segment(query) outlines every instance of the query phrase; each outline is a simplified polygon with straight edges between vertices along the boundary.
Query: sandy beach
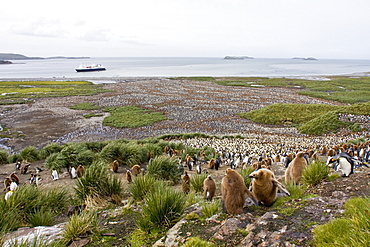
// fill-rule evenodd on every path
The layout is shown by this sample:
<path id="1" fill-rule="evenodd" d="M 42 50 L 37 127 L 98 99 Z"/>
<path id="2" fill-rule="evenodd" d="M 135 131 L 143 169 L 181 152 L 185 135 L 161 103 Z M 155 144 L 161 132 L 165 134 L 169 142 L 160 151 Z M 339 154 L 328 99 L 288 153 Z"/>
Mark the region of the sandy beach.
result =
<path id="1" fill-rule="evenodd" d="M 112 91 L 90 96 L 76 96 L 35 99 L 33 104 L 1 106 L 0 111 L 2 115 L 1 125 L 11 130 L 13 136 L 5 142 L 12 152 L 17 152 L 30 145 L 40 148 L 52 142 L 62 143 L 84 141 L 99 141 L 123 138 L 134 139 L 139 139 L 167 134 L 190 133 L 196 132 L 219 136 L 230 135 L 237 135 L 264 140 L 276 140 L 278 136 L 308 139 L 303 135 L 299 134 L 295 128 L 286 128 L 256 124 L 249 120 L 239 117 L 236 113 L 252 111 L 274 103 L 295 103 L 308 104 L 317 103 L 338 105 L 339 103 L 298 95 L 295 88 L 256 88 L 221 86 L 212 82 L 184 80 L 171 80 L 163 78 L 84 78 L 88 80 L 100 83 L 107 82 L 103 87 Z M 136 128 L 126 128 L 122 129 L 103 126 L 102 121 L 104 117 L 94 117 L 87 119 L 82 116 L 87 113 L 102 113 L 102 110 L 88 111 L 70 109 L 71 106 L 85 102 L 90 102 L 103 108 L 113 106 L 137 105 L 144 108 L 162 112 L 167 116 L 168 120 L 158 122 L 151 126 Z M 325 136 L 320 142 L 328 142 L 332 139 L 352 139 L 354 136 L 330 136 Z"/>

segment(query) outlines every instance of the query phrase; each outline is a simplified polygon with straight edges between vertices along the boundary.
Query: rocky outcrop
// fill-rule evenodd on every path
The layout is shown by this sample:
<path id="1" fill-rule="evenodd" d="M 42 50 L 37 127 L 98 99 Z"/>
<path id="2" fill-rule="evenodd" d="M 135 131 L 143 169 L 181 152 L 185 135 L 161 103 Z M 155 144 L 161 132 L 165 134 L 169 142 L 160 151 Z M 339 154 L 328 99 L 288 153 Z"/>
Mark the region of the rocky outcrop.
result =
<path id="1" fill-rule="evenodd" d="M 23 243 L 29 243 L 31 247 L 34 242 L 40 242 L 46 244 L 48 244 L 54 241 L 62 238 L 62 234 L 66 223 L 62 223 L 52 226 L 40 226 L 32 228 L 28 227 L 21 228 L 16 231 L 11 233 L 6 236 L 4 242 L 3 247 L 13 246 L 14 243 L 20 244 Z"/>

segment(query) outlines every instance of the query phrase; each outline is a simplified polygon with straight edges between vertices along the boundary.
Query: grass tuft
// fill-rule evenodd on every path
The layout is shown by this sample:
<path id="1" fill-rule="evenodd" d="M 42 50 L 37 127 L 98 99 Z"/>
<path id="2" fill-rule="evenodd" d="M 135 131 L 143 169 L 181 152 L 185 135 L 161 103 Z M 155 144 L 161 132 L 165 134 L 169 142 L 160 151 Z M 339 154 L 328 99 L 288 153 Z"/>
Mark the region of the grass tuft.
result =
<path id="1" fill-rule="evenodd" d="M 215 215 L 220 212 L 221 203 L 220 200 L 214 200 L 211 202 L 205 202 L 202 204 L 202 208 L 201 210 L 204 216 L 207 218 L 211 217 L 211 216 Z"/>
<path id="2" fill-rule="evenodd" d="M 145 199 L 145 204 L 143 205 L 143 209 L 142 216 L 138 218 L 136 222 L 139 228 L 143 231 L 150 232 L 152 228 L 169 227 L 175 223 L 183 213 L 186 205 L 186 196 L 182 192 L 167 186 L 159 186 L 155 191 L 148 194 Z"/>
<path id="3" fill-rule="evenodd" d="M 66 226 L 65 227 L 63 234 L 63 242 L 68 245 L 74 240 L 82 236 L 86 237 L 86 235 L 89 235 L 97 232 L 98 230 L 98 219 L 95 211 L 84 211 L 83 212 L 79 214 L 75 214 L 71 216 Z"/>
<path id="4" fill-rule="evenodd" d="M 352 198 L 346 202 L 345 207 L 345 215 L 341 218 L 334 219 L 329 222 L 314 229 L 314 238 L 316 246 L 320 247 L 339 246 L 370 246 L 370 215 L 369 211 L 370 203 L 370 198 Z"/>
<path id="5" fill-rule="evenodd" d="M 329 175 L 330 171 L 330 168 L 324 163 L 319 161 L 315 161 L 310 164 L 311 165 L 306 166 L 303 172 L 302 177 L 302 182 L 307 185 L 310 186 L 314 186 L 320 183 L 323 179 L 327 179 Z"/>
<path id="6" fill-rule="evenodd" d="M 208 175 L 204 173 L 202 174 L 194 174 L 190 179 L 190 184 L 192 188 L 196 193 L 203 192 L 203 183 L 205 179 L 206 179 Z"/>

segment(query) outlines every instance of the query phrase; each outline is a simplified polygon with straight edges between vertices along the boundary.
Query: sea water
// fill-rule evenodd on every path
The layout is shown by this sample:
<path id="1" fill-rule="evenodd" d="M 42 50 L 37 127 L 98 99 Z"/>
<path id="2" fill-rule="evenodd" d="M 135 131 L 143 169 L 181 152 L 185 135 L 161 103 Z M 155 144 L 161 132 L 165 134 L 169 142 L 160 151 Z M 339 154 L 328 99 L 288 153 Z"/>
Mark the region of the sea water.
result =
<path id="1" fill-rule="evenodd" d="M 13 64 L 8 64 L 0 65 L 0 79 L 31 78 L 80 78 L 91 77 L 95 78 L 134 77 L 167 77 L 190 76 L 210 76 L 245 77 L 249 76 L 282 77 L 295 77 L 299 76 L 308 77 L 335 75 L 346 75 L 360 73 L 365 73 L 370 71 L 370 60 L 352 60 L 330 59 L 307 60 L 299 59 L 258 58 L 239 60 L 228 60 L 221 57 L 205 58 L 193 58 L 189 57 L 181 58 L 155 58 L 153 57 L 147 58 L 93 57 L 86 59 L 52 59 L 30 60 L 12 60 Z M 76 72 L 75 69 L 81 64 L 89 65 L 90 64 L 99 63 L 106 68 L 106 71 L 92 72 Z"/>

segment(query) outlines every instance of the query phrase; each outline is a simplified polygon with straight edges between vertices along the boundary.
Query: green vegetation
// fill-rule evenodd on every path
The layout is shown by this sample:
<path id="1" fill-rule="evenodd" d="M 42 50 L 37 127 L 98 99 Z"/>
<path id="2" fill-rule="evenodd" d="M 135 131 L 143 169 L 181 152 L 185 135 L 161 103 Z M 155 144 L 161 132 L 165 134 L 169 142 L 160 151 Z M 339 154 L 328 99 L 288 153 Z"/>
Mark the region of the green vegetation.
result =
<path id="1" fill-rule="evenodd" d="M 182 247 L 216 247 L 216 245 L 214 243 L 200 239 L 199 237 L 192 237 L 188 239 Z"/>
<path id="2" fill-rule="evenodd" d="M 101 108 L 97 106 L 96 107 L 94 103 L 81 103 L 70 107 L 71 109 L 78 110 L 94 110 L 99 109 Z"/>
<path id="3" fill-rule="evenodd" d="M 33 226 L 45 223 L 51 224 L 53 221 L 55 216 L 65 211 L 71 200 L 66 191 L 61 189 L 45 190 L 41 190 L 37 187 L 29 185 L 23 185 L 6 201 L 2 197 L 0 200 L 0 226 L 1 232 L 5 232 L 14 230 L 22 226 Z"/>
<path id="4" fill-rule="evenodd" d="M 318 226 L 313 232 L 316 246 L 320 247 L 339 246 L 370 246 L 370 216 L 369 212 L 370 202 L 370 198 L 352 198 L 346 202 L 345 207 L 345 214 L 343 217 L 335 219 L 323 225 Z"/>
<path id="5" fill-rule="evenodd" d="M 84 118 L 99 117 L 103 116 L 105 114 L 100 114 L 90 113 L 88 114 L 84 114 L 83 116 Z"/>
<path id="6" fill-rule="evenodd" d="M 219 199 L 216 199 L 211 202 L 204 202 L 202 205 L 202 209 L 201 209 L 204 216 L 207 218 L 211 217 L 216 214 L 220 212 L 221 202 Z"/>
<path id="7" fill-rule="evenodd" d="M 0 96 L 0 104 L 13 104 L 28 103 L 32 102 L 31 98 L 52 97 L 58 97 L 80 95 L 91 95 L 106 91 L 108 90 L 103 89 L 101 85 L 94 85 L 93 83 L 85 81 L 19 81 L 2 81 L 0 84 L 0 91 L 3 93 Z"/>
<path id="8" fill-rule="evenodd" d="M 338 109 L 337 106 L 321 104 L 274 104 L 263 108 L 245 113 L 238 114 L 243 117 L 251 119 L 256 122 L 261 123 L 277 125 L 283 125 L 300 124 L 305 123 L 322 115 L 330 111 Z"/>
<path id="9" fill-rule="evenodd" d="M 148 174 L 144 175 L 137 176 L 132 183 L 129 187 L 129 191 L 133 197 L 136 201 L 140 201 L 144 199 L 147 194 L 154 191 L 154 189 L 158 187 L 163 186 L 163 181 L 159 180 Z"/>
<path id="10" fill-rule="evenodd" d="M 114 127 L 123 128 L 135 128 L 153 124 L 153 123 L 167 119 L 163 113 L 157 112 L 153 112 L 149 110 L 143 109 L 137 106 L 126 106 L 122 107 L 109 107 L 104 110 L 108 112 L 112 115 L 107 117 L 103 121 L 103 125 L 106 125 Z"/>
<path id="11" fill-rule="evenodd" d="M 75 189 L 76 195 L 81 201 L 85 201 L 87 199 L 98 199 L 96 200 L 104 199 L 108 199 L 117 203 L 121 202 L 123 190 L 121 180 L 117 177 L 112 175 L 112 173 L 108 170 L 107 166 L 100 162 L 96 162 L 88 168 L 86 169 L 85 174 L 76 181 L 76 187 Z"/>
<path id="12" fill-rule="evenodd" d="M 247 166 L 247 167 L 242 169 L 242 170 L 239 171 L 240 175 L 243 177 L 244 181 L 245 184 L 248 189 L 252 180 L 253 179 L 248 176 L 254 171 L 254 170 L 252 166 Z"/>
<path id="13" fill-rule="evenodd" d="M 278 78 L 256 77 L 222 77 L 218 78 L 208 77 L 193 77 L 181 78 L 175 78 L 178 79 L 183 79 L 201 81 L 212 81 L 220 85 L 229 86 L 258 87 L 283 87 L 304 89 L 298 92 L 300 94 L 323 99 L 337 101 L 351 104 L 370 101 L 370 77 L 364 77 L 353 78 L 347 77 L 328 77 L 330 80 L 310 80 L 300 79 Z"/>
<path id="14" fill-rule="evenodd" d="M 0 164 L 7 164 L 8 162 L 9 154 L 4 150 L 0 150 Z"/>
<path id="15" fill-rule="evenodd" d="M 20 152 L 22 159 L 27 161 L 30 162 L 38 161 L 39 159 L 39 151 L 36 147 L 32 146 L 29 146 L 25 148 Z"/>
<path id="16" fill-rule="evenodd" d="M 66 245 L 70 245 L 71 242 L 77 238 L 84 235 L 98 232 L 98 221 L 97 217 L 96 212 L 92 211 L 88 211 L 84 210 L 81 214 L 76 214 L 72 215 L 68 222 L 68 223 L 65 227 L 63 234 L 63 241 Z"/>
<path id="17" fill-rule="evenodd" d="M 320 183 L 323 179 L 327 179 L 329 175 L 330 171 L 330 168 L 324 162 L 317 161 L 313 162 L 308 166 L 306 167 L 305 168 L 302 175 L 302 182 L 307 185 L 310 186 L 314 186 Z"/>
<path id="18" fill-rule="evenodd" d="M 336 106 L 320 104 L 276 104 L 268 106 L 264 108 L 244 113 L 239 113 L 240 116 L 247 118 L 259 123 L 278 125 L 291 125 L 296 126 L 299 131 L 304 134 L 317 135 L 333 132 L 337 132 L 341 128 L 345 128 L 347 127 L 353 130 L 361 130 L 358 123 L 339 121 L 339 114 L 370 115 L 370 102 L 366 103 L 361 103 L 349 106 Z"/>
<path id="19" fill-rule="evenodd" d="M 203 192 L 203 183 L 205 179 L 206 179 L 208 175 L 204 173 L 200 174 L 194 174 L 194 175 L 190 177 L 190 183 L 191 187 L 195 192 L 200 193 L 198 192 Z"/>
<path id="20" fill-rule="evenodd" d="M 142 231 L 149 232 L 153 229 L 157 228 L 166 227 L 166 228 L 172 226 L 179 218 L 183 214 L 186 204 L 185 202 L 186 200 L 184 193 L 167 186 L 158 186 L 154 191 L 150 193 L 146 196 L 142 214 L 136 222 L 138 226 Z"/>
<path id="21" fill-rule="evenodd" d="M 148 169 L 148 174 L 153 176 L 158 179 L 169 180 L 176 184 L 178 183 L 181 177 L 182 171 L 180 168 L 179 164 L 177 159 L 173 159 L 167 155 L 163 155 L 155 157 L 148 163 L 147 171 Z"/>

